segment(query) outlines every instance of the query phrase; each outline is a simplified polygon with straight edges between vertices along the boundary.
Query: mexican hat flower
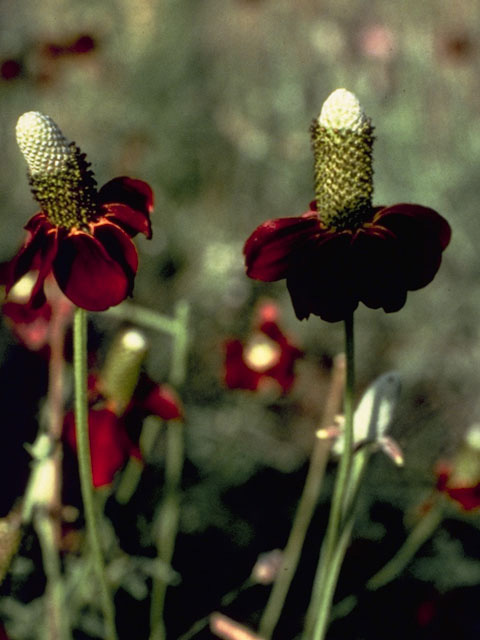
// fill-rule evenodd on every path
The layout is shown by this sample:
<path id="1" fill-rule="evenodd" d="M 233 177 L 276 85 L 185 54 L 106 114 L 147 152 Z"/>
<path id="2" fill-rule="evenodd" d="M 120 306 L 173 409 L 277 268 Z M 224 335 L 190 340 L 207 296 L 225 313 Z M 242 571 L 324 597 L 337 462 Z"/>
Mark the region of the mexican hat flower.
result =
<path id="1" fill-rule="evenodd" d="M 372 166 L 373 128 L 355 96 L 344 89 L 338 89 L 329 96 L 311 129 L 314 155 L 315 199 L 308 211 L 299 216 L 273 219 L 261 224 L 247 240 L 244 249 L 248 277 L 263 281 L 274 281 L 285 279 L 297 317 L 302 320 L 313 314 L 331 322 L 345 319 L 355 310 L 360 302 L 371 308 L 382 308 L 387 312 L 398 311 L 405 304 L 407 291 L 420 289 L 432 281 L 440 265 L 442 253 L 449 243 L 451 232 L 446 220 L 431 208 L 413 204 L 397 204 L 390 206 L 372 206 L 373 170 Z"/>
<path id="2" fill-rule="evenodd" d="M 51 272 L 62 292 L 77 306 L 90 311 L 101 311 L 118 304 L 132 293 L 138 262 L 137 251 L 131 239 L 138 233 L 143 233 L 147 238 L 151 237 L 150 213 L 153 207 L 153 193 L 145 182 L 124 177 L 114 178 L 97 191 L 96 182 L 85 158 L 75 144 L 68 142 L 51 118 L 36 112 L 27 112 L 19 118 L 16 130 L 18 144 L 26 159 L 32 192 L 42 209 L 26 224 L 27 239 L 11 263 L 7 280 L 7 291 L 29 271 L 36 270 L 37 276 L 29 303 L 34 308 L 40 308 L 45 303 L 44 280 Z"/>
<path id="3" fill-rule="evenodd" d="M 225 383 L 231 389 L 244 389 L 254 391 L 273 382 L 279 385 L 283 393 L 287 393 L 291 388 L 295 380 L 295 362 L 303 356 L 303 352 L 293 344 L 283 331 L 278 322 L 279 311 L 276 304 L 269 301 L 261 304 L 257 312 L 253 330 L 245 343 L 237 339 L 227 341 L 225 348 Z"/>

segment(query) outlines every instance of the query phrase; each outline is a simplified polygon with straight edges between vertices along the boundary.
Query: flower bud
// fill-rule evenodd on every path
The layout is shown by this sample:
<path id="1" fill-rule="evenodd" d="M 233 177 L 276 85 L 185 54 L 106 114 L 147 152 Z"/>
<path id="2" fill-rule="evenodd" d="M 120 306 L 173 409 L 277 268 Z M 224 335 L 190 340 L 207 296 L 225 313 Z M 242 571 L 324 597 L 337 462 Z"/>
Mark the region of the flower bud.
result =
<path id="1" fill-rule="evenodd" d="M 139 331 L 135 329 L 130 329 L 120 334 L 114 341 L 107 355 L 100 379 L 100 385 L 102 393 L 108 401 L 114 404 L 114 410 L 117 415 L 121 415 L 129 403 L 139 379 L 141 367 L 147 353 L 148 345 L 145 336 Z"/>

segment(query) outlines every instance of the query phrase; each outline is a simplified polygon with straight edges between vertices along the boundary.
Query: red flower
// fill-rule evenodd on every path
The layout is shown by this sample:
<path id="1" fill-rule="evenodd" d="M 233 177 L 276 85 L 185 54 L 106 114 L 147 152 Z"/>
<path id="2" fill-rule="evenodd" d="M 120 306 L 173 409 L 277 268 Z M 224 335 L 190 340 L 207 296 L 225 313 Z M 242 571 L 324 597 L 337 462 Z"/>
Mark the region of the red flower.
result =
<path id="1" fill-rule="evenodd" d="M 30 298 L 32 289 L 37 278 L 37 272 L 28 272 L 15 286 L 11 291 L 8 301 L 3 302 L 2 311 L 6 323 L 21 343 L 28 349 L 32 351 L 40 351 L 49 345 L 52 318 L 53 314 L 59 315 L 64 323 L 69 323 L 75 306 L 60 291 L 52 276 L 48 277 L 45 283 L 47 291 L 48 301 L 39 308 L 33 308 L 28 302 Z M 4 283 L 9 270 L 9 263 L 2 263 L 0 267 L 0 282 Z"/>
<path id="2" fill-rule="evenodd" d="M 137 252 L 131 238 L 140 233 L 151 238 L 150 214 L 153 207 L 153 193 L 145 182 L 125 177 L 116 178 L 107 183 L 98 192 L 96 182 L 84 156 L 74 143 L 69 143 L 52 119 L 37 112 L 27 112 L 19 118 L 16 129 L 17 141 L 27 162 L 32 193 L 42 209 L 25 225 L 29 235 L 11 264 L 7 283 L 7 292 L 27 271 L 38 270 L 38 276 L 32 291 L 30 303 L 34 309 L 45 303 L 43 284 L 48 274 L 52 273 L 63 293 L 77 306 L 92 311 L 101 311 L 119 303 L 132 293 L 138 262 Z"/>
<path id="3" fill-rule="evenodd" d="M 149 217 L 153 207 L 153 196 L 150 187 L 143 181 L 121 177 L 110 181 L 99 190 L 96 201 L 97 212 L 95 218 L 85 224 L 68 228 L 53 224 L 42 210 L 27 222 L 28 237 L 12 262 L 6 292 L 25 274 L 38 266 L 38 276 L 29 302 L 34 309 L 40 307 L 46 302 L 43 287 L 46 276 L 52 273 L 64 294 L 77 306 L 92 311 L 101 311 L 118 304 L 131 294 L 138 265 L 138 256 L 131 238 L 142 232 L 147 238 L 151 238 L 151 226 Z"/>
<path id="4" fill-rule="evenodd" d="M 451 233 L 448 223 L 434 210 L 419 205 L 407 204 L 371 208 L 371 216 L 355 228 L 335 228 L 324 224 L 317 214 L 316 207 L 312 202 L 309 211 L 300 216 L 270 220 L 260 225 L 247 240 L 244 249 L 248 277 L 264 281 L 275 281 L 285 278 L 296 314 L 299 319 L 308 318 L 311 313 L 331 322 L 341 320 L 354 311 L 360 302 L 371 308 L 383 307 L 386 312 L 393 312 L 402 308 L 406 300 L 407 291 L 424 287 L 433 279 L 440 265 L 442 252 L 448 245 Z"/>
<path id="5" fill-rule="evenodd" d="M 272 380 L 279 384 L 284 394 L 288 392 L 294 381 L 294 367 L 296 360 L 302 356 L 303 352 L 291 344 L 277 323 L 278 315 L 278 309 L 274 303 L 265 303 L 260 307 L 254 330 L 248 342 L 244 344 L 237 339 L 226 342 L 225 381 L 228 387 L 232 389 L 241 389 L 256 390 L 264 383 Z"/>
<path id="6" fill-rule="evenodd" d="M 142 378 L 127 409 L 120 416 L 115 412 L 113 403 L 102 397 L 98 389 L 99 382 L 92 377 L 90 381 L 90 389 L 89 432 L 93 485 L 97 488 L 109 485 L 113 482 L 114 476 L 123 466 L 129 457 L 142 461 L 141 451 L 129 434 L 131 425 L 138 426 L 146 415 L 154 415 L 166 420 L 180 419 L 182 415 L 181 405 L 177 397 L 169 387 L 157 384 L 146 377 Z M 75 420 L 73 412 L 68 412 L 64 422 L 64 435 L 66 442 L 76 450 Z"/>
<path id="7" fill-rule="evenodd" d="M 480 482 L 469 482 L 465 480 L 463 482 L 457 477 L 451 464 L 445 463 L 438 463 L 436 470 L 437 482 L 436 487 L 438 491 L 444 493 L 461 506 L 464 510 L 469 511 L 476 509 L 480 507 Z"/>

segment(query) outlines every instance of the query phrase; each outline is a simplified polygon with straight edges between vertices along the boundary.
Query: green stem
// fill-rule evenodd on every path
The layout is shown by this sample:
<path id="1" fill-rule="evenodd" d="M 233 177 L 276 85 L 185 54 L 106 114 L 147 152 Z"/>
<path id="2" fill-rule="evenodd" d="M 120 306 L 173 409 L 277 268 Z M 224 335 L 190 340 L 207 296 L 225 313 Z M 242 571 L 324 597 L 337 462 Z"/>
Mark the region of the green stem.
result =
<path id="1" fill-rule="evenodd" d="M 333 594 L 326 589 L 327 582 L 331 579 L 330 569 L 341 533 L 342 518 L 349 516 L 345 498 L 348 494 L 353 454 L 354 382 L 354 346 L 353 313 L 345 321 L 346 365 L 346 380 L 344 406 L 345 421 L 344 430 L 344 447 L 337 474 L 332 500 L 330 515 L 324 542 L 322 547 L 311 599 L 307 614 L 304 636 L 305 640 L 322 640 L 328 621 Z"/>
<path id="2" fill-rule="evenodd" d="M 151 309 L 127 302 L 124 302 L 117 306 L 112 307 L 105 312 L 108 315 L 152 329 L 173 335 L 176 335 L 178 328 L 177 318 L 170 318 L 159 313 Z"/>
<path id="3" fill-rule="evenodd" d="M 180 515 L 180 490 L 184 459 L 184 424 L 180 421 L 176 420 L 167 423 L 165 469 L 165 480 L 164 497 L 155 519 L 154 529 L 156 534 L 157 557 L 169 567 L 172 562 Z M 189 306 L 184 300 L 177 304 L 175 321 L 176 326 L 169 380 L 177 388 L 181 386 L 185 379 L 188 344 L 188 328 Z M 152 587 L 150 618 L 150 640 L 164 640 L 166 636 L 164 617 L 165 599 L 168 586 L 168 580 L 158 577 L 154 577 Z"/>
<path id="4" fill-rule="evenodd" d="M 87 370 L 87 314 L 83 309 L 77 308 L 74 319 L 74 372 L 76 436 L 81 489 L 87 529 L 90 545 L 94 569 L 100 590 L 102 607 L 106 629 L 106 640 L 116 640 L 115 615 L 113 601 L 107 581 L 98 527 L 98 515 L 95 505 L 93 485 L 88 427 Z"/>
<path id="5" fill-rule="evenodd" d="M 266 607 L 259 624 L 259 634 L 265 640 L 270 639 L 281 615 L 291 582 L 296 570 L 307 531 L 318 501 L 330 448 L 330 441 L 316 438 L 314 443 L 304 487 L 298 505 L 291 531 L 284 551 L 281 569 L 276 578 Z M 343 354 L 335 359 L 329 390 L 326 400 L 324 413 L 321 426 L 326 428 L 332 425 L 340 407 L 344 384 L 345 373 L 344 358 Z"/>
<path id="6" fill-rule="evenodd" d="M 441 499 L 432 506 L 430 510 L 419 521 L 409 535 L 402 546 L 397 552 L 393 558 L 373 576 L 369 579 L 365 586 L 368 590 L 372 591 L 382 587 L 394 580 L 401 574 L 412 560 L 422 545 L 430 538 L 441 522 L 443 518 L 443 507 Z M 356 606 L 358 598 L 352 594 L 335 605 L 332 614 L 333 619 L 344 617 L 350 613 Z"/>
<path id="7" fill-rule="evenodd" d="M 375 590 L 385 585 L 398 577 L 413 558 L 419 549 L 431 536 L 443 519 L 443 509 L 441 503 L 437 503 L 422 517 L 410 533 L 402 546 L 386 565 L 367 581 L 366 587 L 370 590 Z"/>
<path id="8" fill-rule="evenodd" d="M 33 524 L 39 540 L 41 549 L 43 566 L 47 580 L 47 614 L 45 618 L 47 637 L 51 640 L 66 640 L 71 638 L 68 621 L 68 609 L 65 605 L 64 583 L 61 571 L 61 565 L 56 542 L 56 529 L 55 524 L 47 510 L 39 508 L 33 516 Z"/>

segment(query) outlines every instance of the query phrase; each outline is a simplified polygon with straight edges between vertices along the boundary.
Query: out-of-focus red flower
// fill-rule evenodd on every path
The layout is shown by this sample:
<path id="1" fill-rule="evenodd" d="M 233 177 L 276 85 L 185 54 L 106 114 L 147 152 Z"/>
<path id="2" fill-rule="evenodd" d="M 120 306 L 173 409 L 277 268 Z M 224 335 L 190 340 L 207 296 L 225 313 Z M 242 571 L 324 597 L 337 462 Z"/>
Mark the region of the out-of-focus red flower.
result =
<path id="1" fill-rule="evenodd" d="M 48 42 L 43 45 L 43 51 L 46 56 L 54 58 L 71 55 L 82 55 L 90 52 L 96 49 L 96 42 L 94 38 L 88 34 L 83 34 L 63 42 Z"/>
<path id="2" fill-rule="evenodd" d="M 37 278 L 37 272 L 29 272 L 18 281 L 11 291 L 8 300 L 2 304 L 2 314 L 7 324 L 20 342 L 28 349 L 32 351 L 39 351 L 47 347 L 49 342 L 51 321 L 53 313 L 60 315 L 63 324 L 68 323 L 73 315 L 74 306 L 61 292 L 52 276 L 48 276 L 45 283 L 48 301 L 38 308 L 33 308 L 28 304 L 34 284 Z M 2 264 L 0 268 L 0 285 L 5 282 L 5 275 L 8 271 L 8 264 Z"/>
<path id="3" fill-rule="evenodd" d="M 130 457 L 142 462 L 142 456 L 138 445 L 128 431 L 131 424 L 138 426 L 146 416 L 153 415 L 165 420 L 182 419 L 183 413 L 180 402 L 173 390 L 166 385 L 156 384 L 146 376 L 141 377 L 133 396 L 125 411 L 119 415 L 115 410 L 115 405 L 101 394 L 101 379 L 94 376 L 89 376 L 89 394 L 90 408 L 88 418 L 93 484 L 96 488 L 111 485 L 115 475 Z M 75 420 L 73 410 L 66 415 L 64 423 L 64 439 L 76 451 Z"/>
<path id="4" fill-rule="evenodd" d="M 374 24 L 366 27 L 360 32 L 359 43 L 362 53 L 367 56 L 379 60 L 387 61 L 392 57 L 395 52 L 396 46 L 396 41 L 394 33 L 386 25 L 378 24 Z"/>
<path id="5" fill-rule="evenodd" d="M 28 236 L 20 250 L 11 262 L 7 283 L 7 292 L 29 271 L 37 268 L 38 272 L 29 303 L 35 309 L 45 304 L 44 283 L 47 276 L 52 273 L 63 294 L 77 306 L 92 311 L 101 311 L 118 304 L 132 294 L 138 263 L 137 251 L 131 239 L 139 233 L 151 238 L 150 214 L 153 207 L 153 195 L 149 185 L 142 181 L 124 177 L 114 178 L 97 191 L 95 181 L 83 154 L 74 145 L 68 144 L 62 133 L 51 119 L 36 112 L 28 112 L 20 118 L 17 125 L 17 139 L 29 165 L 32 190 L 42 209 L 26 225 Z"/>
<path id="6" fill-rule="evenodd" d="M 278 324 L 278 309 L 274 302 L 266 302 L 259 307 L 251 334 L 245 344 L 238 340 L 229 340 L 225 346 L 226 353 L 225 362 L 225 381 L 227 386 L 232 389 L 239 389 L 256 390 L 265 384 L 273 381 L 279 385 L 284 393 L 289 391 L 295 380 L 294 368 L 296 360 L 303 356 L 303 352 L 291 343 Z"/>
<path id="7" fill-rule="evenodd" d="M 369 219 L 355 229 L 337 229 L 326 226 L 318 216 L 315 203 L 311 203 L 310 210 L 300 216 L 270 220 L 260 225 L 247 240 L 244 249 L 248 277 L 268 282 L 285 278 L 297 318 L 304 319 L 313 314 L 331 322 L 341 320 L 354 311 L 360 302 L 371 308 L 382 308 L 387 312 L 397 311 L 405 305 L 407 290 L 415 290 L 426 286 L 434 277 L 441 263 L 441 254 L 450 241 L 450 227 L 443 217 L 431 209 L 415 204 L 398 204 L 388 207 L 373 207 Z"/>
<path id="8" fill-rule="evenodd" d="M 0 76 L 3 80 L 8 81 L 15 79 L 21 75 L 23 68 L 21 62 L 17 60 L 13 59 L 7 59 L 0 62 Z"/>
<path id="9" fill-rule="evenodd" d="M 435 470 L 437 480 L 436 485 L 437 490 L 448 495 L 451 499 L 457 503 L 466 511 L 471 511 L 480 508 L 480 481 L 471 483 L 456 476 L 453 465 L 445 462 L 441 462 L 437 466 Z"/>

